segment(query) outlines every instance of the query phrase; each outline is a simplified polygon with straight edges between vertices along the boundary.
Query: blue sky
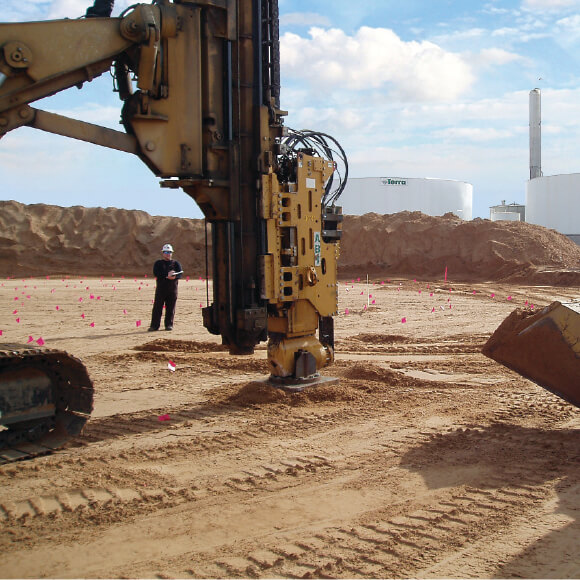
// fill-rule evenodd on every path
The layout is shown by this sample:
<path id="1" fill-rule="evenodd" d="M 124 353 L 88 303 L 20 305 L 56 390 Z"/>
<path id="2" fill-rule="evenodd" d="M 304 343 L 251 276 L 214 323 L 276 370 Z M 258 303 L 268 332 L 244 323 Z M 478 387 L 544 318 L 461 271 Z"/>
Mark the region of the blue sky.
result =
<path id="1" fill-rule="evenodd" d="M 433 177 L 466 181 L 474 185 L 473 217 L 489 217 L 489 207 L 502 201 L 525 203 L 525 183 L 529 176 L 528 94 L 535 87 L 542 89 L 542 167 L 544 175 L 580 172 L 580 0 L 494 0 L 479 2 L 468 0 L 368 0 L 356 3 L 351 0 L 280 0 L 282 60 L 282 107 L 290 112 L 285 122 L 290 128 L 318 129 L 339 139 L 349 158 L 351 176 Z M 1 198 L 30 203 L 116 207 L 144 210 L 154 215 L 202 217 L 195 203 L 182 192 L 161 190 L 156 177 L 135 157 L 22 127 L 0 140 Z M 121 107 L 107 74 L 78 90 L 73 89 L 35 104 L 40 108 L 117 128 Z M 3 0 L 2 18 L 8 22 L 80 16 L 91 2 L 82 0 Z M 127 0 L 116 0 L 115 15 L 132 3 Z"/>

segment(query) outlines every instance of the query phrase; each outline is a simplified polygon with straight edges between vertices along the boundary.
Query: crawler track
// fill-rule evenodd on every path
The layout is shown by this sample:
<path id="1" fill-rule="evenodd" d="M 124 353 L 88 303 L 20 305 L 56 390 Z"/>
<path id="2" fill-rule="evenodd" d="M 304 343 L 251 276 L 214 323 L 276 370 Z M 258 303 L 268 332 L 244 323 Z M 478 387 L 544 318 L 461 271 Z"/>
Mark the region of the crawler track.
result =
<path id="1" fill-rule="evenodd" d="M 20 345 L 2 345 L 0 352 L 0 426 L 0 464 L 21 460 L 48 453 L 61 447 L 72 437 L 78 435 L 92 412 L 93 400 L 93 384 L 80 360 L 62 351 L 38 348 L 30 348 Z"/>

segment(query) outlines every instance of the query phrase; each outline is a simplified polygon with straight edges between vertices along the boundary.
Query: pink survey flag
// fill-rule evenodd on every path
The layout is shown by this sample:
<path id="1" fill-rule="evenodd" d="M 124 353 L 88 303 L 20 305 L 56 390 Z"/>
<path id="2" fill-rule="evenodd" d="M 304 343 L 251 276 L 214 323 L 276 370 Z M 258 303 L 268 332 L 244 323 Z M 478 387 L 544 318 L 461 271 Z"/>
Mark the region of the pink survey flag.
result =
<path id="1" fill-rule="evenodd" d="M 14 315 L 18 313 L 18 310 L 15 310 L 11 313 Z"/>
<path id="2" fill-rule="evenodd" d="M 406 316 L 405 318 L 404 316 L 401 320 L 401 324 L 402 322 L 403 324 L 407 322 Z"/>
<path id="3" fill-rule="evenodd" d="M 141 325 L 141 320 L 137 320 L 136 323 L 136 327 L 140 327 Z"/>
<path id="4" fill-rule="evenodd" d="M 56 309 L 57 311 L 61 309 L 60 308 L 57 304 Z"/>
<path id="5" fill-rule="evenodd" d="M 20 318 L 16 318 L 16 322 L 19 323 L 20 323 Z"/>
<path id="6" fill-rule="evenodd" d="M 34 339 L 30 334 L 27 341 L 27 343 L 30 343 L 34 341 Z"/>
<path id="7" fill-rule="evenodd" d="M 90 327 L 95 327 L 95 322 L 91 322 Z"/>
<path id="8" fill-rule="evenodd" d="M 176 363 L 170 360 L 168 362 L 168 370 L 172 372 L 175 372 L 176 368 Z"/>
<path id="9" fill-rule="evenodd" d="M 43 346 L 45 343 L 45 342 L 42 337 L 39 337 L 36 341 L 36 342 L 39 346 Z"/>
<path id="10" fill-rule="evenodd" d="M 158 418 L 159 421 L 170 421 L 170 415 L 168 414 L 163 414 L 165 415 L 160 415 Z"/>
<path id="11" fill-rule="evenodd" d="M 446 265 L 445 270 L 444 278 L 446 282 L 447 280 L 447 276 L 448 270 Z"/>
<path id="12" fill-rule="evenodd" d="M 512 296 L 511 295 L 507 297 L 507 300 L 510 301 L 512 300 Z"/>
<path id="13" fill-rule="evenodd" d="M 345 310 L 345 315 L 349 315 L 349 310 L 347 307 Z"/>
<path id="14" fill-rule="evenodd" d="M 85 318 L 85 314 L 84 313 L 80 313 L 82 314 L 80 315 L 83 320 Z"/>

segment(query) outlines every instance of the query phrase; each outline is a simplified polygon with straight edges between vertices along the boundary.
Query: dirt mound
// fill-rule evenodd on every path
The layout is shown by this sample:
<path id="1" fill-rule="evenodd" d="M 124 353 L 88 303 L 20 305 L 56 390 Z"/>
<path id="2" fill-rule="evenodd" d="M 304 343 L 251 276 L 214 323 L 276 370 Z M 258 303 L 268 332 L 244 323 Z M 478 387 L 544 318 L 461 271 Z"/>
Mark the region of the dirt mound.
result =
<path id="1" fill-rule="evenodd" d="M 206 342 L 180 340 L 162 339 L 158 339 L 147 343 L 139 345 L 134 347 L 134 350 L 143 351 L 166 352 L 206 353 L 212 352 L 227 351 L 229 347 L 218 344 Z"/>
<path id="2" fill-rule="evenodd" d="M 574 285 L 580 283 L 580 247 L 565 236 L 553 230 L 527 223 L 502 221 L 494 222 L 478 218 L 466 222 L 450 213 L 440 217 L 428 216 L 419 212 L 401 212 L 388 215 L 368 214 L 361 216 L 345 216 L 343 240 L 339 265 L 343 274 L 371 273 L 442 279 L 447 268 L 449 278 L 458 281 L 465 280 L 476 281 L 499 280 L 524 281 L 528 283 Z"/>
<path id="3" fill-rule="evenodd" d="M 14 201 L 1 201 L 0 206 L 0 275 L 16 277 L 32 275 L 53 274 L 89 275 L 151 275 L 153 261 L 161 256 L 161 247 L 168 242 L 172 243 L 176 251 L 175 256 L 192 276 L 205 274 L 205 242 L 204 221 L 183 218 L 152 216 L 142 211 L 132 211 L 113 208 L 87 208 L 79 206 L 67 208 L 42 204 L 24 205 Z"/>
<path id="4" fill-rule="evenodd" d="M 447 268 L 449 279 L 456 281 L 505 280 L 539 284 L 580 285 L 580 247 L 556 231 L 530 224 L 517 222 L 494 222 L 480 219 L 466 222 L 449 213 L 441 217 L 428 216 L 419 212 L 402 212 L 388 215 L 345 216 L 338 271 L 342 276 L 368 274 L 442 279 Z M 41 204 L 24 205 L 14 201 L 1 201 L 0 206 L 0 275 L 13 277 L 49 274 L 98 275 L 148 275 L 163 243 L 170 242 L 176 247 L 176 256 L 190 276 L 205 274 L 205 239 L 204 220 L 154 216 L 141 211 L 132 211 L 109 208 L 60 207 Z"/>

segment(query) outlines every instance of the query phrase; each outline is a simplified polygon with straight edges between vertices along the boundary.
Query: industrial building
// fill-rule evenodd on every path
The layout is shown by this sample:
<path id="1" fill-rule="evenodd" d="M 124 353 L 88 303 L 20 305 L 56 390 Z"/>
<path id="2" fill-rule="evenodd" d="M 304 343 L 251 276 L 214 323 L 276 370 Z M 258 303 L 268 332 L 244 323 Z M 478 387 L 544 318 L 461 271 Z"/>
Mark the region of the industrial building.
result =
<path id="1" fill-rule="evenodd" d="M 465 220 L 472 220 L 473 186 L 468 183 L 454 180 L 430 178 L 393 177 L 380 177 L 350 178 L 340 200 L 345 214 L 360 215 L 367 213 L 390 214 L 402 211 L 420 211 L 431 216 L 439 216 L 450 212 Z M 526 185 L 526 204 L 511 203 L 507 205 L 504 199 L 499 205 L 490 207 L 490 220 L 524 221 L 553 229 L 567 236 L 580 245 L 580 216 L 576 208 L 580 208 L 580 173 L 549 176 L 543 176 L 541 164 L 541 90 L 536 88 L 530 91 L 529 100 L 530 178 Z"/>
<path id="2" fill-rule="evenodd" d="M 453 180 L 429 178 L 409 178 L 392 176 L 386 177 L 349 178 L 347 185 L 340 199 L 344 214 L 361 215 L 371 212 L 382 214 L 390 214 L 402 211 L 420 211 L 431 216 L 440 216 L 450 212 L 465 220 L 472 220 L 472 212 L 473 186 L 465 182 Z"/>
<path id="3" fill-rule="evenodd" d="M 580 217 L 578 209 L 580 205 L 580 173 L 564 174 L 549 176 L 543 176 L 541 165 L 541 90 L 536 88 L 530 92 L 529 110 L 530 116 L 530 179 L 526 184 L 526 221 L 535 224 L 553 229 L 567 236 L 580 245 Z"/>
<path id="4" fill-rule="evenodd" d="M 490 207 L 490 221 L 518 221 L 525 222 L 526 220 L 525 205 L 519 204 L 515 202 L 506 205 L 505 199 L 500 203 L 502 204 Z"/>

